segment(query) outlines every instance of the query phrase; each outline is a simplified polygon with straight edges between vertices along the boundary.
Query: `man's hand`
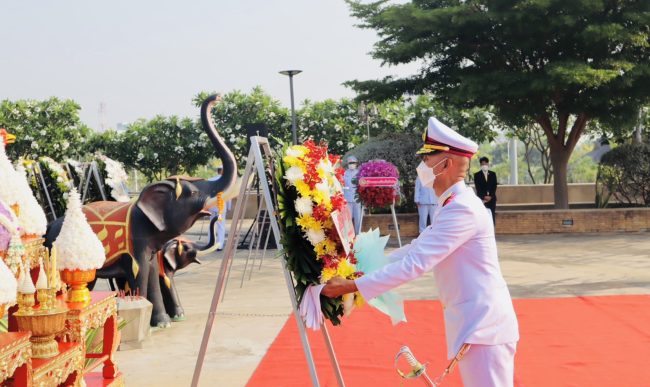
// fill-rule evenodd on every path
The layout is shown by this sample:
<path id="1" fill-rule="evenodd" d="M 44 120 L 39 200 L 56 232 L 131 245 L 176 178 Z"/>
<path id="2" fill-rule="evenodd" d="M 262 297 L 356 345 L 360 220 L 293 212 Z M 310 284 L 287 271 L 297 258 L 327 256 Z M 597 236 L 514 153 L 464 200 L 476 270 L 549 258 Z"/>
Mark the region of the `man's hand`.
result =
<path id="1" fill-rule="evenodd" d="M 358 290 L 354 281 L 342 278 L 337 276 L 329 280 L 323 288 L 321 293 L 327 297 L 331 298 L 335 298 L 348 293 L 352 293 Z"/>
<path id="2" fill-rule="evenodd" d="M 419 202 L 415 202 L 416 206 L 419 207 L 420 207 L 420 203 Z"/>
<path id="3" fill-rule="evenodd" d="M 483 202 L 486 203 L 490 201 L 491 201 L 492 197 L 490 196 L 486 196 L 483 198 Z"/>

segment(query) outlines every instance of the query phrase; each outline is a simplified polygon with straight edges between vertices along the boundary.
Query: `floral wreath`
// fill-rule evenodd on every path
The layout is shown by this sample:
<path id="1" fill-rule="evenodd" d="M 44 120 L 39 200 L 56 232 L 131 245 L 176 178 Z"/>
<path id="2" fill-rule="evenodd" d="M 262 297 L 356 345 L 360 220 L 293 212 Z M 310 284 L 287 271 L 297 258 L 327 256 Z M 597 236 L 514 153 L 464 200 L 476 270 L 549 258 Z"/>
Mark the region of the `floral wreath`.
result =
<path id="1" fill-rule="evenodd" d="M 326 144 L 317 145 L 312 140 L 308 140 L 303 145 L 285 146 L 280 157 L 276 163 L 276 173 L 278 204 L 280 223 L 283 233 L 281 242 L 288 269 L 293 273 L 298 301 L 300 303 L 309 285 L 323 284 L 335 276 L 351 279 L 359 278 L 363 273 L 357 271 L 356 266 L 357 261 L 353 253 L 346 254 L 331 217 L 333 211 L 342 210 L 347 204 L 342 192 L 344 169 L 336 167 L 341 157 L 329 154 Z M 322 314 L 335 325 L 341 324 L 339 317 L 344 314 L 343 297 L 331 299 L 321 295 L 320 300 Z M 364 302 L 358 291 L 354 299 L 355 304 L 359 305 Z"/>
<path id="2" fill-rule="evenodd" d="M 106 173 L 104 181 L 111 189 L 110 195 L 118 202 L 128 202 L 130 199 L 126 185 L 128 179 L 128 175 L 125 170 L 122 163 L 100 154 L 98 157 L 103 164 L 104 169 Z"/>
<path id="3" fill-rule="evenodd" d="M 357 184 L 357 197 L 359 201 L 364 207 L 371 208 L 381 208 L 386 207 L 399 200 L 399 186 L 393 187 L 376 187 L 370 186 L 364 187 Z M 359 171 L 357 175 L 357 182 L 365 177 L 393 177 L 399 180 L 399 172 L 396 166 L 386 160 L 371 160 L 363 164 L 359 167 Z"/>

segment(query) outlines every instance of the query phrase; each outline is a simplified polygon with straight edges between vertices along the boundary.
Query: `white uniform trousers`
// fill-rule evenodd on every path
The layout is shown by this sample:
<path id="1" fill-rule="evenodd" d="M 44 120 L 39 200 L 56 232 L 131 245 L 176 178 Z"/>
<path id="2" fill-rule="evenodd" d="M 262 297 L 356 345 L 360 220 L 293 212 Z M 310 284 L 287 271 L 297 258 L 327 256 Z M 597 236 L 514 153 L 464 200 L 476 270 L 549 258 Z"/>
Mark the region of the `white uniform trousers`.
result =
<path id="1" fill-rule="evenodd" d="M 422 233 L 427 226 L 427 216 L 432 223 L 435 209 L 435 204 L 421 204 L 418 206 L 419 222 L 419 233 Z"/>
<path id="2" fill-rule="evenodd" d="M 225 216 L 222 216 L 222 218 L 216 222 L 216 243 L 218 243 L 218 249 L 220 250 L 224 248 L 225 237 L 226 229 L 225 220 Z"/>
<path id="3" fill-rule="evenodd" d="M 347 204 L 351 214 L 352 218 L 353 226 L 355 230 L 355 234 L 359 234 L 360 230 L 359 229 L 361 213 L 361 205 L 360 203 L 352 202 L 348 202 Z"/>
<path id="4" fill-rule="evenodd" d="M 508 344 L 488 345 L 472 344 L 470 348 L 458 364 L 460 371 L 462 380 L 464 387 L 512 387 L 514 380 L 514 360 L 516 349 L 516 343 L 506 343 Z"/>

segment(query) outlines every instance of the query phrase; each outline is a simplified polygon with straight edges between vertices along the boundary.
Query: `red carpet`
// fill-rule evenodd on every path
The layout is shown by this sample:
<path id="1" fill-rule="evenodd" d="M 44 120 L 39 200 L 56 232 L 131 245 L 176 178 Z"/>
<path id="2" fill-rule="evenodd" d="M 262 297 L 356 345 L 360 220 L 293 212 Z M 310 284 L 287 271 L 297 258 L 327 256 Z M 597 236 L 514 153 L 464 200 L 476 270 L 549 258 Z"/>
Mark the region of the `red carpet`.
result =
<path id="1" fill-rule="evenodd" d="M 515 386 L 650 386 L 650 296 L 603 296 L 591 297 L 515 300 L 521 335 L 516 358 Z M 441 307 L 438 301 L 407 301 L 406 306 L 407 323 L 392 327 L 388 318 L 368 306 L 355 310 L 342 326 L 329 329 L 347 386 L 400 386 L 400 379 L 393 368 L 393 358 L 402 345 L 408 345 L 421 362 L 429 362 L 428 374 L 434 378 L 446 367 L 444 334 Z M 249 382 L 249 386 L 307 386 L 311 384 L 295 321 L 290 317 Z M 329 362 L 322 334 L 310 331 L 309 337 L 322 386 L 336 386 L 336 380 Z M 462 386 L 457 368 L 442 386 Z M 404 386 L 423 386 L 422 381 L 407 381 Z"/>

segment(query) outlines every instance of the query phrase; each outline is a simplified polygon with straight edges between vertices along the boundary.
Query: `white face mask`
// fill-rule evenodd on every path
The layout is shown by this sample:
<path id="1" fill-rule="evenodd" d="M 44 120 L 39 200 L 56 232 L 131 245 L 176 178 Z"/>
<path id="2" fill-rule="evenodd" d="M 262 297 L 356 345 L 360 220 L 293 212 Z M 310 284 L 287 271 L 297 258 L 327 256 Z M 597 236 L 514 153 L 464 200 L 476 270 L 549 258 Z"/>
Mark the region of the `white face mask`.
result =
<path id="1" fill-rule="evenodd" d="M 481 167 L 482 171 L 487 172 L 489 169 L 489 165 L 485 164 L 483 165 L 481 165 Z"/>
<path id="2" fill-rule="evenodd" d="M 357 167 L 357 165 L 355 164 L 348 164 L 348 169 L 353 170 L 355 170 Z"/>
<path id="3" fill-rule="evenodd" d="M 423 186 L 432 187 L 434 182 L 437 175 L 440 175 L 434 173 L 434 168 L 436 167 L 446 160 L 448 158 L 445 158 L 430 168 L 422 160 L 416 169 L 419 178 Z"/>

